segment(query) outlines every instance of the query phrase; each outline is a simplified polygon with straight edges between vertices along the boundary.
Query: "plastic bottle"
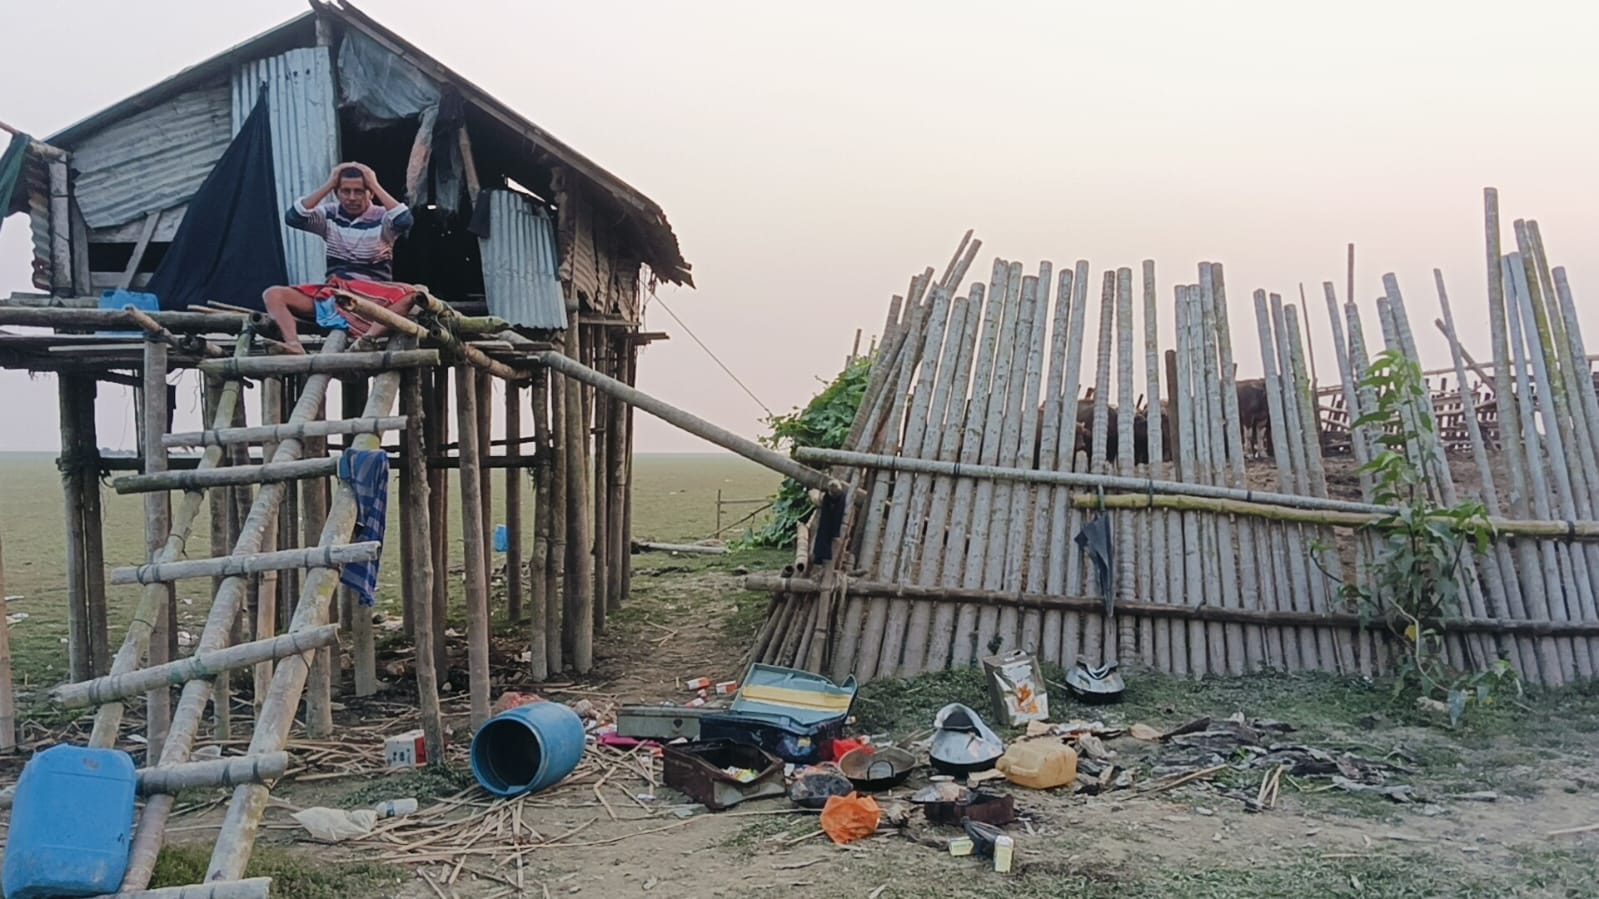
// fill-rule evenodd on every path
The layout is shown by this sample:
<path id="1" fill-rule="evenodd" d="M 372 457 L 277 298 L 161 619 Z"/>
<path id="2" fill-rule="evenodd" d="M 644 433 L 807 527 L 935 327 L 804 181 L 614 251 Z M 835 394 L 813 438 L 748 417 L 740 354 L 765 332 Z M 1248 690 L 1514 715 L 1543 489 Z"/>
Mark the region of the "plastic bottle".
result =
<path id="1" fill-rule="evenodd" d="M 390 818 L 412 814 L 418 810 L 418 800 L 414 798 L 403 798 L 383 801 L 376 804 L 375 809 L 381 818 Z"/>
<path id="2" fill-rule="evenodd" d="M 1012 783 L 1036 789 L 1049 789 L 1073 783 L 1076 779 L 1077 755 L 1072 748 L 1054 740 L 1013 743 L 997 762 L 996 767 Z"/>

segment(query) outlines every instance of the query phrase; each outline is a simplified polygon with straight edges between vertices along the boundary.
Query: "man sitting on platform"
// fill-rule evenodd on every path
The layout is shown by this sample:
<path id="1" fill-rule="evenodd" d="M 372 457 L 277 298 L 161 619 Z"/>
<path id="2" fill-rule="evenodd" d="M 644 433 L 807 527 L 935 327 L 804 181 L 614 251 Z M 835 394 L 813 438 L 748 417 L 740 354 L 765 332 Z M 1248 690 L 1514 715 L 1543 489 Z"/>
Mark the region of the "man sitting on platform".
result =
<path id="1" fill-rule="evenodd" d="M 313 318 L 322 327 L 344 329 L 355 338 L 383 335 L 385 326 L 337 308 L 333 298 L 336 291 L 354 294 L 405 316 L 415 294 L 410 286 L 391 283 L 394 243 L 409 231 L 414 221 L 410 210 L 384 190 L 370 167 L 360 163 L 339 163 L 321 188 L 289 208 L 284 215 L 288 226 L 321 236 L 325 240 L 327 280 L 322 284 L 270 287 L 262 294 L 265 308 L 278 327 L 286 345 L 293 353 L 305 352 L 298 338 L 295 314 Z"/>

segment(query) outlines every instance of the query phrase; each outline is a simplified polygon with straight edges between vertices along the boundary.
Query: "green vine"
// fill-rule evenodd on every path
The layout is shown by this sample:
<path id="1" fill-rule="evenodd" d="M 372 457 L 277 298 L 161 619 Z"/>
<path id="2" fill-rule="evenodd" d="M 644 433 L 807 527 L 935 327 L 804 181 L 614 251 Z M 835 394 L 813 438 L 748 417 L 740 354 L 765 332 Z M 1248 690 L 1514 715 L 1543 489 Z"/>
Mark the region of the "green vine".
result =
<path id="1" fill-rule="evenodd" d="M 1357 603 L 1366 621 L 1382 623 L 1405 650 L 1395 686 L 1395 697 L 1408 693 L 1446 706 L 1452 726 L 1459 723 L 1470 705 L 1489 705 L 1500 690 L 1511 687 L 1519 693 L 1521 685 L 1512 667 L 1502 659 L 1482 671 L 1464 674 L 1450 668 L 1443 646 L 1443 620 L 1462 616 L 1464 592 L 1463 565 L 1467 552 L 1487 550 L 1493 531 L 1483 504 L 1467 499 L 1447 506 L 1438 501 L 1435 481 L 1412 454 L 1421 454 L 1436 436 L 1431 416 L 1418 413 L 1430 401 L 1419 364 L 1394 350 L 1376 355 L 1360 383 L 1376 395 L 1376 405 L 1354 422 L 1355 427 L 1376 429 L 1381 450 L 1361 469 L 1372 479 L 1374 503 L 1395 509 L 1361 528 L 1375 539 L 1376 557 L 1364 584 L 1345 584 L 1341 589 L 1345 598 Z"/>
<path id="2" fill-rule="evenodd" d="M 871 368 L 871 357 L 859 357 L 852 362 L 802 409 L 768 418 L 769 434 L 761 438 L 762 443 L 775 449 L 791 450 L 798 446 L 840 449 L 845 443 L 865 391 Z M 785 479 L 774 499 L 770 517 L 765 525 L 740 543 L 745 546 L 786 548 L 794 545 L 797 525 L 810 516 L 814 508 L 807 487 L 791 479 Z"/>

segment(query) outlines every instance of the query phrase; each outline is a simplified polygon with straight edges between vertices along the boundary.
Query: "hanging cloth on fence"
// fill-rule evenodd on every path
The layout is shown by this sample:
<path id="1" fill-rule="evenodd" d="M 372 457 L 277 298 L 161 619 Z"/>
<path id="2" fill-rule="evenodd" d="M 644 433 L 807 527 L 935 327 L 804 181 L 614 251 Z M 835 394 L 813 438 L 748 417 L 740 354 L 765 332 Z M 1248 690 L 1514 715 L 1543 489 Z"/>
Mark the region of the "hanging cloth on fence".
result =
<path id="1" fill-rule="evenodd" d="M 351 487 L 356 496 L 358 508 L 354 542 L 382 541 L 385 533 L 389 475 L 388 454 L 381 450 L 346 450 L 339 456 L 338 477 Z M 342 570 L 341 583 L 355 591 L 362 606 L 374 606 L 381 552 L 379 558 L 364 562 L 346 564 Z"/>
<path id="2" fill-rule="evenodd" d="M 1114 597 L 1111 573 L 1114 565 L 1115 553 L 1112 541 L 1109 516 L 1100 514 L 1086 524 L 1075 537 L 1075 543 L 1088 554 L 1093 566 L 1097 585 L 1102 595 L 1106 617 L 1113 617 L 1114 611 L 1113 607 Z"/>

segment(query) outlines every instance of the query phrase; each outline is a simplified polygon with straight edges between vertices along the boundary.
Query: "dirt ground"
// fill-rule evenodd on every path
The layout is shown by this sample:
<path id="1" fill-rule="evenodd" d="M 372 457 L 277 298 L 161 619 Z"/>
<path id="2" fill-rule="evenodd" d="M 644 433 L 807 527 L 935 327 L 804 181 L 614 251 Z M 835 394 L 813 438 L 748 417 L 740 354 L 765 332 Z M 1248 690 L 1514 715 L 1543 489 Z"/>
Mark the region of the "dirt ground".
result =
<path id="1" fill-rule="evenodd" d="M 494 804 L 465 772 L 466 703 L 457 689 L 445 700 L 453 728 L 450 774 L 383 774 L 377 734 L 405 730 L 415 718 L 403 676 L 371 700 L 343 699 L 339 747 L 298 742 L 290 751 L 319 761 L 275 788 L 250 873 L 274 875 L 273 897 L 426 899 L 580 895 L 871 897 L 956 896 L 1234 897 L 1304 895 L 1380 897 L 1459 896 L 1599 897 L 1592 861 L 1599 833 L 1550 833 L 1599 824 L 1599 688 L 1532 695 L 1491 708 L 1456 731 L 1392 700 L 1384 686 L 1328 677 L 1261 675 L 1194 683 L 1128 670 L 1129 693 L 1118 707 L 1079 708 L 1059 688 L 1050 691 L 1055 721 L 1083 718 L 1121 727 L 1140 722 L 1164 730 L 1201 715 L 1273 718 L 1296 726 L 1293 742 L 1402 763 L 1417 800 L 1408 804 L 1329 790 L 1326 777 L 1283 783 L 1276 808 L 1250 813 L 1234 796 L 1257 788 L 1258 770 L 1151 794 L 1135 788 L 1091 796 L 988 785 L 1014 794 L 1022 820 L 1008 828 L 1018 842 L 1018 871 L 1000 876 L 978 859 L 949 857 L 941 842 L 958 831 L 918 824 L 839 847 L 819 833 L 817 819 L 779 797 L 680 818 L 686 799 L 648 780 L 633 758 L 593 750 L 570 781 L 536 796 Z M 738 571 L 775 566 L 781 553 L 700 558 L 636 556 L 635 599 L 611 618 L 591 675 L 578 682 L 526 684 L 516 674 L 517 635 L 508 631 L 496 646 L 497 690 L 533 690 L 554 701 L 589 700 L 604 709 L 635 702 L 683 701 L 685 677 L 737 678 L 742 652 L 767 600 L 740 590 Z M 856 704 L 857 733 L 889 733 L 908 744 L 929 730 L 934 710 L 952 700 L 988 710 L 979 676 L 953 671 L 912 681 L 867 685 Z M 312 843 L 290 813 L 309 806 L 357 807 L 406 795 L 423 799 L 422 812 L 362 841 L 331 846 Z M 204 790 L 181 798 L 157 881 L 168 885 L 201 878 L 225 795 Z M 1108 746 L 1147 785 L 1159 746 L 1123 737 Z M 904 796 L 925 781 L 918 775 L 892 795 Z M 3 777 L 13 780 L 20 760 L 8 760 Z M 390 662 L 404 658 L 398 643 L 387 648 Z M 1459 798 L 1488 790 L 1493 801 Z"/>

